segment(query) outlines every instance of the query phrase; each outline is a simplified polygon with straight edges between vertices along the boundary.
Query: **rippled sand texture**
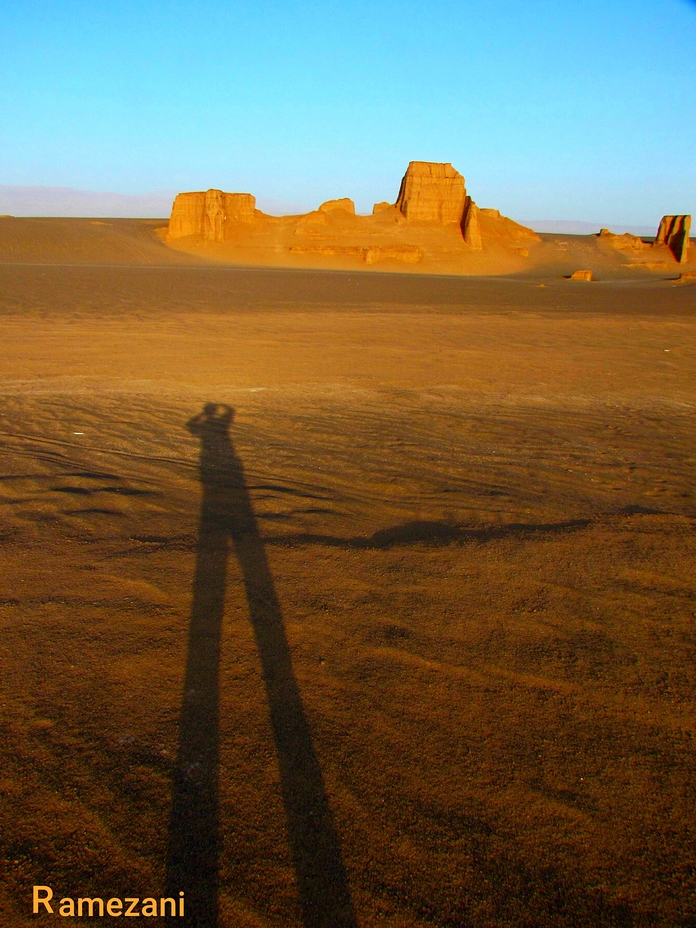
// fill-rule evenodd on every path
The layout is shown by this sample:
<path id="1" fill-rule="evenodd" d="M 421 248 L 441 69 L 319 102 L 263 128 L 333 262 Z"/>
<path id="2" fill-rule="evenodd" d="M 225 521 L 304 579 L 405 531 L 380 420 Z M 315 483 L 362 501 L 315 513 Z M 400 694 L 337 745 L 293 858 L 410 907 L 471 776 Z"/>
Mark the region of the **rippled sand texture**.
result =
<path id="1" fill-rule="evenodd" d="M 185 887 L 192 925 L 228 928 L 317 928 L 325 926 L 481 928 L 692 926 L 694 910 L 694 754 L 696 286 L 664 282 L 583 284 L 557 280 L 449 278 L 179 266 L 67 267 L 57 262 L 0 266 L 0 531 L 2 539 L 0 837 L 3 911 L 11 928 L 40 924 L 30 911 L 32 884 L 47 884 L 60 896 L 160 896 Z"/>

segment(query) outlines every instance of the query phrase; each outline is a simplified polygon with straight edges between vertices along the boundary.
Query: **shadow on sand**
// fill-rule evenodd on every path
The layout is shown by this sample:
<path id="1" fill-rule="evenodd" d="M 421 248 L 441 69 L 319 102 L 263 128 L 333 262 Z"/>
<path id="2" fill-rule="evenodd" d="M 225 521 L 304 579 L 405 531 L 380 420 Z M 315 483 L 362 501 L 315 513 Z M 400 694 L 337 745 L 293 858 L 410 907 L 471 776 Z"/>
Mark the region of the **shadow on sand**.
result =
<path id="1" fill-rule="evenodd" d="M 290 846 L 304 928 L 353 928 L 357 925 L 338 838 L 292 664 L 280 607 L 240 461 L 235 452 L 229 432 L 233 417 L 232 408 L 208 403 L 202 412 L 187 423 L 188 430 L 201 440 L 200 477 L 203 489 L 178 750 L 170 819 L 166 896 L 177 898 L 184 891 L 187 911 L 184 924 L 198 928 L 215 928 L 218 924 L 219 865 L 221 845 L 219 811 L 219 664 L 228 557 L 233 550 L 241 568 L 250 618 L 261 661 L 280 772 Z"/>

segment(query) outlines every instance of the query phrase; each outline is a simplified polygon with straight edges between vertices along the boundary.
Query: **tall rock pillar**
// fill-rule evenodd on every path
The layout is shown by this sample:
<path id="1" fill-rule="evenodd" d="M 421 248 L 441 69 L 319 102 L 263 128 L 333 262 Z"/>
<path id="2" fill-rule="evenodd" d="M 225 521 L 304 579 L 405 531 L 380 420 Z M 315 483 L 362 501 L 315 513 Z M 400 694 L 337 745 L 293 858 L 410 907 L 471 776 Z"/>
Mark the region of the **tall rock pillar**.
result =
<path id="1" fill-rule="evenodd" d="M 466 200 L 465 179 L 450 163 L 414 162 L 410 162 L 401 184 L 396 206 L 407 219 L 443 222 L 453 222 L 462 223 Z"/>
<path id="2" fill-rule="evenodd" d="M 688 260 L 688 252 L 690 241 L 689 237 L 691 225 L 691 215 L 673 215 L 663 217 L 660 223 L 654 243 L 655 245 L 666 244 L 670 249 L 678 262 L 683 263 Z"/>

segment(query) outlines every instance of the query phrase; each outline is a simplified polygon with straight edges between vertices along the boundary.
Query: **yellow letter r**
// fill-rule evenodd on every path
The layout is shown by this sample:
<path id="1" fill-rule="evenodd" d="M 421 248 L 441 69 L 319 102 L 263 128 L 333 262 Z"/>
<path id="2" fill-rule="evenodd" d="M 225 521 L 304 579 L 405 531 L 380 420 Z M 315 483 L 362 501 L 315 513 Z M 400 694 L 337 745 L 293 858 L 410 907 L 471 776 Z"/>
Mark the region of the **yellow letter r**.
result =
<path id="1" fill-rule="evenodd" d="M 40 904 L 43 904 L 49 913 L 53 914 L 53 910 L 49 903 L 53 896 L 53 891 L 48 886 L 33 886 L 33 914 L 38 914 Z M 46 895 L 40 896 L 39 894 L 43 891 Z"/>

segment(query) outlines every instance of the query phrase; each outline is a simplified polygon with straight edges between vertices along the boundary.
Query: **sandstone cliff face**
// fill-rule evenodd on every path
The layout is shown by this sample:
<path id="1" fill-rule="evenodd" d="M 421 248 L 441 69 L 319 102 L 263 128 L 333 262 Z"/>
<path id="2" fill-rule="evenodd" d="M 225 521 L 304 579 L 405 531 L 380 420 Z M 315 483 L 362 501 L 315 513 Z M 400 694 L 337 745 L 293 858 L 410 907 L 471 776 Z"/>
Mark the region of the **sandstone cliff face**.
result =
<path id="1" fill-rule="evenodd" d="M 225 197 L 223 191 L 212 189 L 206 192 L 204 202 L 204 208 L 202 230 L 203 239 L 220 242 L 224 239 L 225 227 Z"/>
<path id="2" fill-rule="evenodd" d="M 253 195 L 245 193 L 224 193 L 224 206 L 227 222 L 249 222 L 254 220 L 255 216 L 255 207 L 256 201 Z"/>
<path id="3" fill-rule="evenodd" d="M 209 241 L 224 241 L 229 224 L 237 222 L 247 222 L 253 220 L 255 215 L 255 199 L 251 194 L 228 193 L 215 189 L 202 192 L 179 193 L 174 202 L 168 228 L 167 238 L 172 239 L 190 235 L 198 235 Z"/>
<path id="4" fill-rule="evenodd" d="M 666 244 L 670 249 L 678 262 L 683 263 L 688 260 L 689 237 L 691 225 L 691 215 L 673 215 L 663 217 L 660 223 L 655 240 L 654 245 Z"/>
<path id="5" fill-rule="evenodd" d="M 464 177 L 449 163 L 411 162 L 402 180 L 396 205 L 406 218 L 418 220 L 461 223 L 464 216 L 466 194 Z"/>
<path id="6" fill-rule="evenodd" d="M 465 243 L 475 250 L 482 250 L 483 246 L 482 241 L 479 222 L 479 210 L 477 206 L 471 198 L 467 196 L 465 203 L 465 211 L 463 223 L 463 233 Z"/>
<path id="7" fill-rule="evenodd" d="M 205 210 L 205 192 L 178 193 L 174 201 L 168 227 L 167 238 L 172 239 L 195 234 L 202 235 L 203 223 L 203 217 Z"/>

